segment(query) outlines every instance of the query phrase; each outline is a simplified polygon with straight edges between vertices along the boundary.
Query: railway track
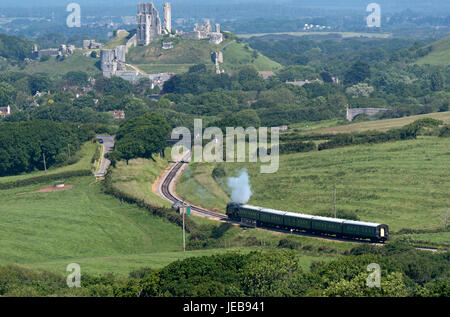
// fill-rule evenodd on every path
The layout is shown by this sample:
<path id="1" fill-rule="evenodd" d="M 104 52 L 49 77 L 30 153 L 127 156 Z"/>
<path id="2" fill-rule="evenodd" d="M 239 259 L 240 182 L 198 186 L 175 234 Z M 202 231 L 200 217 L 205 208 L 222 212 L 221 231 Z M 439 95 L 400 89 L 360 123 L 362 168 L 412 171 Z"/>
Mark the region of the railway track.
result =
<path id="1" fill-rule="evenodd" d="M 186 163 L 183 161 L 181 162 L 177 162 L 170 170 L 161 183 L 159 189 L 160 196 L 168 201 L 172 203 L 186 203 L 181 199 L 174 193 L 173 188 L 175 182 L 179 174 Z M 221 221 L 229 221 L 228 217 L 220 213 L 214 212 L 206 209 L 191 205 L 191 211 L 194 215 L 208 218 Z"/>
<path id="2" fill-rule="evenodd" d="M 188 203 L 188 202 L 178 197 L 174 191 L 174 186 L 176 181 L 187 163 L 183 160 L 174 164 L 159 184 L 158 192 L 161 197 L 173 204 L 177 203 Z M 258 227 L 258 228 L 286 234 L 291 234 L 316 238 L 345 242 L 368 243 L 368 244 L 384 246 L 384 243 L 374 243 L 362 240 L 346 239 L 330 236 L 319 236 L 304 232 L 293 232 L 277 228 L 267 227 Z M 191 207 L 191 211 L 193 215 L 208 218 L 213 220 L 230 222 L 236 224 L 240 224 L 240 223 L 229 219 L 226 215 L 203 208 L 189 204 Z M 434 252 L 438 251 L 438 249 L 432 248 L 425 248 L 415 247 L 416 249 Z"/>

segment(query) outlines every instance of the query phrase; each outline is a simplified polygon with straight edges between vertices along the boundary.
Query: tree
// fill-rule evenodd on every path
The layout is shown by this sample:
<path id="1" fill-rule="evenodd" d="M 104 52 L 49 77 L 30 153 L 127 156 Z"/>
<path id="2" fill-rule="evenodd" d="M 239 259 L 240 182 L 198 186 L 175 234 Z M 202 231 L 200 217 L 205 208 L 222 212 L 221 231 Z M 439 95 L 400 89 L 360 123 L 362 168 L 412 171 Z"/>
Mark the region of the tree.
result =
<path id="1" fill-rule="evenodd" d="M 0 106 L 6 106 L 11 105 L 14 103 L 17 93 L 17 91 L 9 84 L 4 82 L 0 82 Z"/>
<path id="2" fill-rule="evenodd" d="M 158 114 L 153 113 L 149 113 L 142 116 L 127 120 L 121 126 L 116 136 L 116 149 L 128 163 L 129 160 L 135 158 L 143 158 L 152 159 L 153 154 L 161 153 L 165 147 L 170 131 L 170 127 L 165 118 Z"/>
<path id="3" fill-rule="evenodd" d="M 85 86 L 89 84 L 88 78 L 89 78 L 87 73 L 80 71 L 71 71 L 67 73 L 66 73 L 64 77 L 65 80 L 68 85 L 73 86 Z"/>
<path id="4" fill-rule="evenodd" d="M 359 83 L 370 77 L 371 73 L 370 71 L 370 67 L 368 64 L 361 61 L 359 61 L 352 65 L 352 66 L 347 72 L 345 75 L 345 83 L 353 85 L 354 84 Z"/>
<path id="5" fill-rule="evenodd" d="M 365 83 L 359 83 L 357 84 L 352 86 L 346 89 L 346 93 L 352 97 L 354 98 L 363 97 L 370 97 L 370 96 L 375 90 L 374 88 Z"/>
<path id="6" fill-rule="evenodd" d="M 431 90 L 434 91 L 439 91 L 444 89 L 445 82 L 444 78 L 442 74 L 439 70 L 435 70 L 430 76 L 430 82 Z"/>

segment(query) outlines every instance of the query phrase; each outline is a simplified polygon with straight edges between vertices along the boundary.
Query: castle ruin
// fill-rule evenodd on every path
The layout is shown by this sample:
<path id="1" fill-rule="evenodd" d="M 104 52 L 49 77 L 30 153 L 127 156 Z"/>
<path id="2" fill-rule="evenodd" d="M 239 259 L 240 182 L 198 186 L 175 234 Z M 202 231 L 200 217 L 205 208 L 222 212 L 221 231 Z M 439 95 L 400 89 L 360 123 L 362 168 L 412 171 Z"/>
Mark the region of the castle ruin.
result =
<path id="1" fill-rule="evenodd" d="M 166 34 L 170 34 L 172 31 L 172 19 L 171 8 L 171 4 L 169 3 L 164 3 L 164 33 Z"/>
<path id="2" fill-rule="evenodd" d="M 215 33 L 212 28 L 210 20 L 206 20 L 205 24 L 201 25 L 196 23 L 193 31 L 182 34 L 183 39 L 190 40 L 196 40 L 209 39 L 211 43 L 218 45 L 223 42 L 223 34 L 221 33 L 220 24 L 215 24 Z"/>
<path id="3" fill-rule="evenodd" d="M 171 7 L 170 3 L 164 3 L 164 10 L 163 25 L 158 11 L 152 2 L 147 2 L 138 4 L 138 13 L 136 19 L 137 29 L 137 45 L 143 46 L 147 46 L 154 40 L 160 38 L 164 34 L 170 34 L 172 31 L 172 21 Z"/>

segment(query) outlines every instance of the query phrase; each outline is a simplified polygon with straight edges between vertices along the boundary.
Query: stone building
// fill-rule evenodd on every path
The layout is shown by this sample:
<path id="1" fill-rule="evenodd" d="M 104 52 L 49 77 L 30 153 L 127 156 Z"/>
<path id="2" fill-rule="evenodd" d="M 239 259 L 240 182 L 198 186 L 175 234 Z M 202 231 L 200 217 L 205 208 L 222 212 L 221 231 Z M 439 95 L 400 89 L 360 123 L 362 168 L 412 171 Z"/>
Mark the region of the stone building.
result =
<path id="1" fill-rule="evenodd" d="M 220 24 L 215 24 L 215 33 L 213 31 L 210 20 L 206 20 L 205 24 L 201 25 L 196 23 L 193 31 L 182 34 L 183 39 L 188 40 L 196 40 L 209 39 L 211 43 L 218 45 L 223 42 L 223 34 L 221 33 Z"/>
<path id="2" fill-rule="evenodd" d="M 159 38 L 162 34 L 162 25 L 159 13 L 152 2 L 146 2 L 138 4 L 138 13 L 136 18 L 137 30 L 137 45 L 143 46 L 147 46 L 154 40 Z"/>
<path id="3" fill-rule="evenodd" d="M 100 43 L 98 43 L 94 40 L 83 40 L 83 49 L 100 49 L 102 48 L 102 44 Z"/>
<path id="4" fill-rule="evenodd" d="M 113 49 L 103 49 L 101 52 L 101 67 L 104 76 L 109 78 L 117 73 L 117 71 L 122 71 L 126 69 L 126 45 L 121 45 Z"/>
<path id="5" fill-rule="evenodd" d="M 172 31 L 172 19 L 171 8 L 171 4 L 169 3 L 164 3 L 164 19 L 163 24 L 164 22 L 164 26 L 163 30 L 165 34 L 170 34 Z"/>
<path id="6" fill-rule="evenodd" d="M 2 119 L 11 114 L 11 110 L 10 106 L 6 106 L 8 107 L 0 107 L 0 118 Z"/>

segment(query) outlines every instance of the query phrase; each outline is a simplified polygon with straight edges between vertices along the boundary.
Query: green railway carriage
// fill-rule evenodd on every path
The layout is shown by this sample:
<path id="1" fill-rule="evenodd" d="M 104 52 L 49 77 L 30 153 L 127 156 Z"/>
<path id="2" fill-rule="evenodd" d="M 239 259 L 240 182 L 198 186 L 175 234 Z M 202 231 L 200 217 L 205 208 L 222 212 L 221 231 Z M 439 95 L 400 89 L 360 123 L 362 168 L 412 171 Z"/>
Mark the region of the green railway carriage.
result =
<path id="1" fill-rule="evenodd" d="M 285 215 L 284 221 L 284 225 L 289 229 L 295 229 L 308 231 L 311 230 L 312 220 L 313 216 L 309 215 L 286 212 Z"/>
<path id="2" fill-rule="evenodd" d="M 340 235 L 342 234 L 342 225 L 344 221 L 345 220 L 339 219 L 325 217 L 315 216 L 313 217 L 312 218 L 312 223 L 311 228 L 312 232 L 326 233 Z"/>
<path id="3" fill-rule="evenodd" d="M 260 223 L 267 224 L 265 225 L 273 226 L 284 227 L 284 217 L 286 213 L 287 212 L 278 211 L 270 209 L 261 209 L 260 212 L 260 217 L 259 219 Z"/>
<path id="4" fill-rule="evenodd" d="M 242 206 L 238 207 L 239 218 L 243 218 L 251 220 L 260 221 L 260 213 L 263 208 L 246 205 L 240 205 Z"/>
<path id="5" fill-rule="evenodd" d="M 387 225 L 381 224 L 332 218 L 308 215 L 270 209 L 247 205 L 243 205 L 236 203 L 229 203 L 227 206 L 227 216 L 231 219 L 243 222 L 249 220 L 259 226 L 275 227 L 290 230 L 310 232 L 314 234 L 322 234 L 348 238 L 365 239 L 383 242 L 387 240 L 389 235 L 389 229 Z"/>
<path id="6" fill-rule="evenodd" d="M 387 225 L 372 223 L 356 221 L 346 220 L 343 224 L 343 235 L 351 237 L 359 237 L 368 238 L 374 240 L 387 240 L 388 236 L 388 229 Z"/>

